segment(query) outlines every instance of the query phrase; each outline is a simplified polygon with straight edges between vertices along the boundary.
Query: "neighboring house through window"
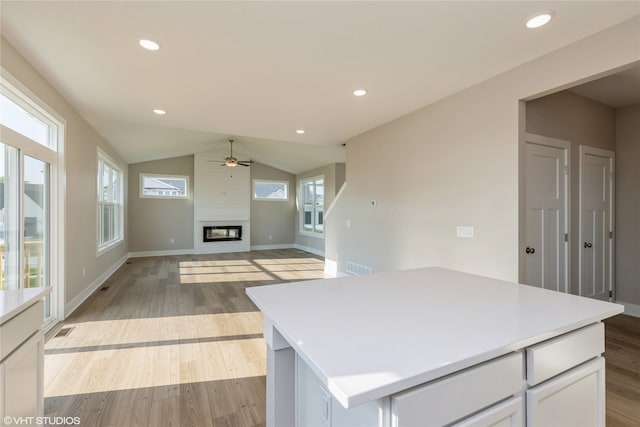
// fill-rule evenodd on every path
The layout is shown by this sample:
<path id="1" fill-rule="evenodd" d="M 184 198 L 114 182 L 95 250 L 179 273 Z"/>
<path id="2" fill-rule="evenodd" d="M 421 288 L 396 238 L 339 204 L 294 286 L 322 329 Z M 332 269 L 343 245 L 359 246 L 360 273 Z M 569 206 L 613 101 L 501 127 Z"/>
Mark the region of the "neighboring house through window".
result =
<path id="1" fill-rule="evenodd" d="M 286 181 L 253 180 L 253 200 L 260 200 L 283 201 L 288 201 L 288 182 Z"/>
<path id="2" fill-rule="evenodd" d="M 98 250 L 100 254 L 123 240 L 123 197 L 122 192 L 123 180 L 123 176 L 121 171 L 111 159 L 104 153 L 98 149 L 98 172 L 97 176 L 98 184 Z"/>
<path id="3" fill-rule="evenodd" d="M 321 237 L 323 236 L 324 228 L 324 176 L 319 176 L 314 178 L 306 179 L 301 181 L 301 198 L 303 205 L 301 223 L 301 233 Z"/>
<path id="4" fill-rule="evenodd" d="M 140 176 L 140 198 L 177 198 L 184 199 L 188 198 L 188 176 L 183 176 L 148 174 L 142 173 Z"/>

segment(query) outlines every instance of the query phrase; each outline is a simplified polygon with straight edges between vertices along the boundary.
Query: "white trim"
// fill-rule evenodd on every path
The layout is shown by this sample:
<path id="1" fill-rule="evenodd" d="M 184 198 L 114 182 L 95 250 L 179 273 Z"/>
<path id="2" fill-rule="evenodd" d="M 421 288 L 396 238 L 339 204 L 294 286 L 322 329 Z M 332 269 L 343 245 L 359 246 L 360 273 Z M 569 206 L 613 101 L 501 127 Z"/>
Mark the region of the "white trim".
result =
<path id="1" fill-rule="evenodd" d="M 325 256 L 325 252 L 320 250 L 304 246 L 296 243 L 294 247 L 296 249 L 298 249 L 307 252 L 323 257 Z"/>
<path id="2" fill-rule="evenodd" d="M 171 250 L 149 251 L 145 251 L 131 252 L 127 255 L 131 258 L 147 257 L 168 256 L 187 255 L 191 255 L 195 253 L 193 249 L 179 249 L 177 250 Z"/>
<path id="3" fill-rule="evenodd" d="M 126 255 L 119 260 L 104 272 L 78 295 L 65 306 L 65 320 L 70 315 L 86 300 L 117 270 L 129 259 L 128 255 Z M 64 320 L 63 318 L 58 320 Z"/>
<path id="4" fill-rule="evenodd" d="M 263 245 L 259 245 L 251 246 L 250 249 L 252 251 L 268 250 L 287 249 L 295 248 L 295 246 L 292 242 L 291 244 L 283 244 Z"/>
<path id="5" fill-rule="evenodd" d="M 640 305 L 628 303 L 621 301 L 614 301 L 618 304 L 620 304 L 624 306 L 624 312 L 623 314 L 635 317 L 639 317 L 640 319 Z"/>

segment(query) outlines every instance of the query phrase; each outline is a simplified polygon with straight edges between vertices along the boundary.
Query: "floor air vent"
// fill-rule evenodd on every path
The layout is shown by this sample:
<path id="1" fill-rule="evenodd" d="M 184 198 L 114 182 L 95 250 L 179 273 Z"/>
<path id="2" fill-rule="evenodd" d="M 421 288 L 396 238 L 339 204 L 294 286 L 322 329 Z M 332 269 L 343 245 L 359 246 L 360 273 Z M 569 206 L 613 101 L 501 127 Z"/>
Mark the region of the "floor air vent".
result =
<path id="1" fill-rule="evenodd" d="M 365 275 L 372 274 L 372 268 L 367 266 L 360 265 L 352 262 L 347 261 L 346 264 L 346 273 L 353 275 Z"/>
<path id="2" fill-rule="evenodd" d="M 72 327 L 61 328 L 55 336 L 56 337 L 64 337 L 68 336 L 70 332 L 75 328 L 73 327 Z"/>

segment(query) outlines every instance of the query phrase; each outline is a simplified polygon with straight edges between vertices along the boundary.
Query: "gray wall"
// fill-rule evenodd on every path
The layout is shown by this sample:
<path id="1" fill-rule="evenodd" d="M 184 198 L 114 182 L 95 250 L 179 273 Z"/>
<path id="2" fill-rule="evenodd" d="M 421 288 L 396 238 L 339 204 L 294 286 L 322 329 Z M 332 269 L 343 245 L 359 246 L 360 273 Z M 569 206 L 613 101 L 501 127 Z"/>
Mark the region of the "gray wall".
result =
<path id="1" fill-rule="evenodd" d="M 345 178 L 345 163 L 338 163 L 336 164 L 331 164 L 318 168 L 298 174 L 296 178 L 296 194 L 299 194 L 301 180 L 323 175 L 325 190 L 324 208 L 325 214 L 331 205 L 337 193 L 344 182 Z M 310 250 L 317 253 L 325 253 L 326 225 L 325 220 L 325 235 L 321 237 L 317 237 L 303 234 L 300 231 L 301 227 L 300 222 L 300 211 L 298 210 L 295 216 L 295 242 L 300 248 Z"/>
<path id="2" fill-rule="evenodd" d="M 568 91 L 564 91 L 530 101 L 526 105 L 526 128 L 528 132 L 564 140 L 571 142 L 571 186 L 570 193 L 571 229 L 569 235 L 571 250 L 571 293 L 579 294 L 579 286 L 578 279 L 580 244 L 578 240 L 579 232 L 579 146 L 583 145 L 616 151 L 616 118 L 615 110 L 608 106 L 588 99 Z"/>
<path id="3" fill-rule="evenodd" d="M 616 146 L 616 288 L 616 300 L 640 306 L 640 139 L 640 103 L 636 105 L 616 110 L 616 131 L 617 135 Z"/>
<path id="4" fill-rule="evenodd" d="M 296 184 L 295 175 L 260 163 L 254 163 L 250 169 L 251 186 L 253 191 L 253 179 L 289 181 L 289 201 L 255 200 L 251 200 L 250 216 L 251 220 L 251 246 L 288 245 L 293 245 L 295 241 L 294 227 L 296 214 Z"/>
<path id="5" fill-rule="evenodd" d="M 128 255 L 127 209 L 125 204 L 125 242 L 97 257 L 97 148 L 101 149 L 113 159 L 123 171 L 125 182 L 127 178 L 127 164 L 122 158 L 28 62 L 4 38 L 0 38 L 0 61 L 5 69 L 66 120 L 65 132 L 64 160 L 66 171 L 66 196 L 65 209 L 66 213 L 65 246 L 65 272 L 64 289 L 66 305 L 87 290 L 98 279 Z M 124 200 L 128 199 L 125 193 Z"/>
<path id="6" fill-rule="evenodd" d="M 131 252 L 165 251 L 193 249 L 193 226 L 194 222 L 193 201 L 194 161 L 193 155 L 181 157 L 129 164 L 129 229 L 130 235 L 129 244 Z M 189 177 L 188 199 L 173 199 L 139 198 L 140 173 L 149 173 L 163 175 L 180 175 Z"/>
<path id="7" fill-rule="evenodd" d="M 635 18 L 525 64 L 347 141 L 347 187 L 326 224 L 326 257 L 343 273 L 346 260 L 369 266 L 378 271 L 436 265 L 514 281 L 518 279 L 519 221 L 519 144 L 525 132 L 519 101 L 556 92 L 593 76 L 640 60 L 640 19 Z M 456 238 L 456 225 L 475 226 L 475 239 Z M 377 207 L 370 207 L 370 199 L 378 200 Z"/>

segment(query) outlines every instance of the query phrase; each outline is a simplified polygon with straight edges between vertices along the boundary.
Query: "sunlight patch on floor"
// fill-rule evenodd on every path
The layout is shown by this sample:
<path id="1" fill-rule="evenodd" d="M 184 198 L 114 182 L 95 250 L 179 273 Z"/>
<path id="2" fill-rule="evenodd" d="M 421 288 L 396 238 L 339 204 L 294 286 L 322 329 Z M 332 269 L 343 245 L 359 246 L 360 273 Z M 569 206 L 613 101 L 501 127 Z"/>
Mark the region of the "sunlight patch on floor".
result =
<path id="1" fill-rule="evenodd" d="M 263 338 L 248 339 L 200 343 L 195 343 L 111 350 L 45 355 L 45 398 L 49 397 L 141 388 L 259 376 L 266 375 L 266 344 Z"/>

